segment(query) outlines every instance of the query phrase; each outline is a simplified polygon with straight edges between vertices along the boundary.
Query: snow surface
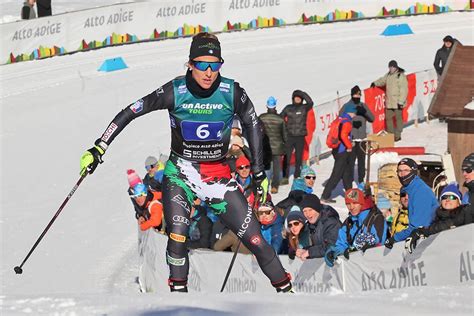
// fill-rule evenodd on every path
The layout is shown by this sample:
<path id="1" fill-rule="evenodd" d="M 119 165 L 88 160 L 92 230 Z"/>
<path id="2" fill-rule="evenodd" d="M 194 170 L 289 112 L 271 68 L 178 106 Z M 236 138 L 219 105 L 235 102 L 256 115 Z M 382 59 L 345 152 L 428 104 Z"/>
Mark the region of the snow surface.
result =
<path id="1" fill-rule="evenodd" d="M 142 177 L 145 172 L 143 165 L 146 156 L 167 153 L 170 142 L 168 115 L 165 111 L 155 112 L 132 122 L 110 147 L 97 171 L 86 178 L 26 264 L 22 275 L 16 275 L 12 268 L 20 263 L 79 178 L 79 157 L 103 132 L 112 118 L 124 107 L 174 77 L 184 73 L 190 38 L 109 48 L 0 67 L 1 137 L 1 267 L 0 314 L 12 315 L 23 314 L 40 315 L 58 314 L 75 315 L 105 314 L 124 315 L 217 315 L 250 314 L 257 315 L 302 314 L 379 314 L 391 310 L 408 314 L 473 314 L 474 285 L 347 294 L 274 296 L 270 295 L 190 293 L 186 295 L 165 293 L 145 294 L 138 293 L 137 230 L 132 207 L 127 195 L 126 168 L 136 168 Z M 443 36 L 450 34 L 466 45 L 473 45 L 474 12 L 467 12 L 332 24 L 297 26 L 224 34 L 219 35 L 226 62 L 222 70 L 223 75 L 236 78 L 247 91 L 259 113 L 265 112 L 265 99 L 272 94 L 279 100 L 279 111 L 288 102 L 294 89 L 307 90 L 317 104 L 334 99 L 338 89 L 343 96 L 356 84 L 365 87 L 387 71 L 387 61 L 394 58 L 409 73 L 431 68 L 435 52 L 441 45 Z M 405 130 L 400 145 L 423 145 L 431 153 L 442 154 L 447 148 L 446 124 L 434 121 Z M 416 34 L 397 37 L 383 37 L 378 34 L 390 23 L 408 23 Z M 332 168 L 332 157 L 315 166 L 318 176 L 314 192 L 320 195 Z M 104 59 L 122 56 L 130 68 L 105 74 L 97 70 Z M 290 186 L 283 186 L 273 200 L 278 201 L 287 195 Z M 336 207 L 344 218 L 347 212 L 340 195 Z M 398 157 L 381 156 L 373 161 L 384 162 Z M 92 4 L 101 2 L 86 0 Z"/>

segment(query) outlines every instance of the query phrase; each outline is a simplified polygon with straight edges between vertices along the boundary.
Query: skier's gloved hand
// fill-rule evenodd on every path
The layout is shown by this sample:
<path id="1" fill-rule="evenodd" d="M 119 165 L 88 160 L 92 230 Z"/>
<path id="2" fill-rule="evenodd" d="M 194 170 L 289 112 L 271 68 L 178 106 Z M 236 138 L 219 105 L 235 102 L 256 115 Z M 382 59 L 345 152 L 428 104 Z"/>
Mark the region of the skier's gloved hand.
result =
<path id="1" fill-rule="evenodd" d="M 268 180 L 264 171 L 259 171 L 261 172 L 258 172 L 253 175 L 256 187 L 257 192 L 260 197 L 260 202 L 264 203 L 266 200 L 267 195 L 268 191 L 268 184 L 269 186 Z"/>
<path id="2" fill-rule="evenodd" d="M 95 146 L 87 150 L 82 156 L 80 162 L 80 170 L 81 168 L 80 174 L 83 175 L 86 173 L 92 174 L 95 170 L 99 163 L 103 163 L 102 157 L 105 152 L 107 148 L 107 144 L 99 140 L 95 141 Z"/>
<path id="3" fill-rule="evenodd" d="M 422 227 L 415 229 L 406 240 L 405 243 L 405 248 L 410 254 L 416 249 L 417 243 L 420 239 L 425 239 L 428 235 L 427 230 Z"/>
<path id="4" fill-rule="evenodd" d="M 387 238 L 384 244 L 386 248 L 391 249 L 392 249 L 395 242 L 394 238 L 392 236 L 391 238 Z"/>

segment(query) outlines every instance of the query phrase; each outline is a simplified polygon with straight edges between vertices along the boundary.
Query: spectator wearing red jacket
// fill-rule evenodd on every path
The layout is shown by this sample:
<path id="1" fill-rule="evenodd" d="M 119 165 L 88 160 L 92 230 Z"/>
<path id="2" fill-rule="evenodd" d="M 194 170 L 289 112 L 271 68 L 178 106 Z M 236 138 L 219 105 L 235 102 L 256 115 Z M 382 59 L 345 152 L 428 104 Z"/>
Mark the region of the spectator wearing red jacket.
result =
<path id="1" fill-rule="evenodd" d="M 341 141 L 339 146 L 331 151 L 335 161 L 331 175 L 327 182 L 321 197 L 321 202 L 326 203 L 335 203 L 336 201 L 331 198 L 331 194 L 341 179 L 343 180 L 344 189 L 347 190 L 352 188 L 353 175 L 351 162 L 352 148 L 351 132 L 352 130 L 352 119 L 356 114 L 357 110 L 354 104 L 347 105 L 343 113 L 338 116 L 341 118 L 339 137 Z"/>

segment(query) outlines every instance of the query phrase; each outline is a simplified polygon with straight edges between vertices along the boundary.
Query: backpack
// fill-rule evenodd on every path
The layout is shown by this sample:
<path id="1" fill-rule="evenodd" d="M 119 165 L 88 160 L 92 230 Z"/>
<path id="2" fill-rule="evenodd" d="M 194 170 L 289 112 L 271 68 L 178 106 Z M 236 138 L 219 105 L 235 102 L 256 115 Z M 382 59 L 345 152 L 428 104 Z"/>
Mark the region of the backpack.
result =
<path id="1" fill-rule="evenodd" d="M 345 120 L 338 116 L 338 117 L 331 122 L 329 128 L 329 130 L 326 141 L 326 144 L 329 148 L 334 149 L 338 148 L 341 142 L 340 137 L 340 130 Z"/>

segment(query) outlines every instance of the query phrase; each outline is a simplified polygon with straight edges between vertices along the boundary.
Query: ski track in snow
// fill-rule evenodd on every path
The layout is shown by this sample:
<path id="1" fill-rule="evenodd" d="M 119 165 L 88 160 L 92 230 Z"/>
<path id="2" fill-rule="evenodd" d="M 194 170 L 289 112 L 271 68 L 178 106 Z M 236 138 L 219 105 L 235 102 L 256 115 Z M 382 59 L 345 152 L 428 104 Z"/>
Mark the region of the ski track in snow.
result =
<path id="1" fill-rule="evenodd" d="M 397 311 L 406 314 L 473 314 L 473 285 L 343 294 L 338 292 L 317 296 L 300 294 L 289 296 L 195 293 L 185 296 L 167 293 L 140 294 L 135 280 L 138 274 L 137 257 L 137 227 L 126 191 L 126 169 L 134 168 L 144 176 L 143 160 L 150 154 L 167 153 L 170 143 L 168 116 L 166 112 L 156 112 L 131 123 L 109 148 L 102 164 L 94 174 L 87 177 L 25 265 L 23 275 L 15 275 L 12 268 L 20 263 L 79 177 L 79 157 L 103 131 L 114 115 L 127 105 L 178 75 L 183 74 L 190 38 L 115 47 L 0 67 L 0 99 L 2 112 L 1 199 L 1 278 L 0 315 L 83 315 L 102 314 L 125 315 L 222 315 L 341 314 L 381 314 L 395 304 Z M 355 83 L 364 87 L 385 73 L 387 62 L 395 58 L 408 73 L 431 68 L 435 53 L 446 34 L 451 34 L 467 45 L 473 45 L 474 12 L 318 25 L 296 26 L 219 34 L 226 62 L 222 70 L 224 76 L 235 77 L 247 91 L 259 114 L 265 111 L 265 100 L 271 94 L 278 99 L 278 111 L 288 102 L 294 89 L 306 90 L 317 104 L 336 98 L 336 90 L 345 95 Z M 442 154 L 447 148 L 446 124 L 433 121 L 405 129 L 400 146 L 425 146 L 428 153 Z M 330 157 L 313 166 L 318 174 L 314 192 L 320 195 L 332 169 L 333 161 Z M 104 59 L 122 55 L 129 68 L 119 72 L 101 73 L 96 71 Z M 415 35 L 386 38 L 379 35 L 386 26 L 394 23 L 409 23 Z M 398 161 L 399 156 L 386 154 L 373 157 L 371 180 L 376 179 L 378 165 L 389 160 Z M 344 219 L 347 213 L 342 196 L 338 195 L 335 207 Z M 290 186 L 283 186 L 273 199 L 277 202 L 286 197 Z M 110 2 L 86 0 L 92 6 Z M 435 156 L 424 156 L 423 159 L 440 159 Z"/>

